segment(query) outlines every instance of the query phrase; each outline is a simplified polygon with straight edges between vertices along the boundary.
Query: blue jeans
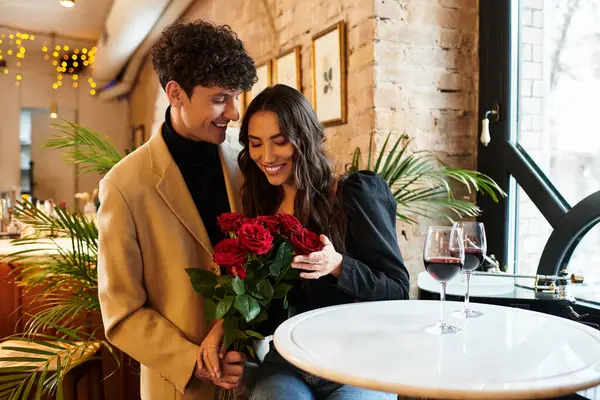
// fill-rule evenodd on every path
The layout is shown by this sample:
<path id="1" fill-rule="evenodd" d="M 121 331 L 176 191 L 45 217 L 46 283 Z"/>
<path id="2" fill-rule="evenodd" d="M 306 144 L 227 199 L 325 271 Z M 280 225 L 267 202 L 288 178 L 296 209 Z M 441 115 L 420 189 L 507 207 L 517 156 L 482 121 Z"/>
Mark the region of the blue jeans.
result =
<path id="1" fill-rule="evenodd" d="M 323 379 L 301 370 L 283 359 L 271 344 L 271 348 L 260 367 L 255 385 L 250 396 L 250 400 L 315 400 L 319 399 L 328 400 L 395 400 L 398 396 L 387 393 L 340 384 Z"/>

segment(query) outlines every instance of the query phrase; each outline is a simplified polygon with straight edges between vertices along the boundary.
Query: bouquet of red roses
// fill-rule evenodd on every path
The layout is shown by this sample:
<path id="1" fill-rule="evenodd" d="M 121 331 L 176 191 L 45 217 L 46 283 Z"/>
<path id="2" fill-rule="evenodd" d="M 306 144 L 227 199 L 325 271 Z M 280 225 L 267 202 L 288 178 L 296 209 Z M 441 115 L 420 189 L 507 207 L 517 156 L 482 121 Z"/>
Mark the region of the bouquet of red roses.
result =
<path id="1" fill-rule="evenodd" d="M 298 219 L 289 214 L 279 213 L 274 216 L 259 216 L 255 218 L 247 218 L 237 213 L 225 213 L 218 217 L 218 226 L 229 237 L 216 244 L 213 250 L 214 261 L 220 268 L 220 276 L 206 270 L 195 268 L 186 269 L 196 292 L 203 296 L 205 318 L 208 323 L 214 319 L 224 319 L 225 338 L 224 345 L 227 350 L 232 346 L 235 351 L 246 351 L 254 357 L 253 340 L 264 338 L 252 328 L 267 319 L 270 305 L 277 301 L 283 302 L 283 307 L 287 308 L 287 295 L 292 286 L 293 280 L 298 278 L 299 272 L 290 268 L 294 255 L 305 255 L 321 250 L 323 246 L 317 234 L 303 227 Z"/>

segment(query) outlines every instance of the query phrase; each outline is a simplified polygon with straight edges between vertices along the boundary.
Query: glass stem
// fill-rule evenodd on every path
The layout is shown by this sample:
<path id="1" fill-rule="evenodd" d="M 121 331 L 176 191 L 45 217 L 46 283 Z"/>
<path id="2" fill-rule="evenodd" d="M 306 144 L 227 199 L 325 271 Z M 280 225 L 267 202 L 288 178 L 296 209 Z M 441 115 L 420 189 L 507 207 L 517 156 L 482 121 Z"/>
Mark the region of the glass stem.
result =
<path id="1" fill-rule="evenodd" d="M 446 282 L 440 282 L 440 318 L 439 323 L 442 328 L 445 324 L 444 318 L 445 312 L 445 298 L 446 286 Z"/>
<path id="2" fill-rule="evenodd" d="M 469 299 L 470 285 L 470 281 L 471 273 L 472 272 L 468 271 L 466 273 L 465 271 L 466 279 L 466 287 L 464 305 L 464 310 L 468 310 L 469 308 Z"/>

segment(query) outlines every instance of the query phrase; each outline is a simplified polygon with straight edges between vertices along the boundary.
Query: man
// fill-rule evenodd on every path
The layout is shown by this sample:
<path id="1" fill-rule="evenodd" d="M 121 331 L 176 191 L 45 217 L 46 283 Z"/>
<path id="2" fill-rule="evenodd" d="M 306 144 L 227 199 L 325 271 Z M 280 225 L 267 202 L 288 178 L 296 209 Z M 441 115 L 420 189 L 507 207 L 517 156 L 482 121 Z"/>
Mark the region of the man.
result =
<path id="1" fill-rule="evenodd" d="M 240 119 L 237 108 L 240 91 L 249 90 L 256 81 L 255 65 L 242 43 L 229 27 L 198 21 L 168 27 L 152 50 L 152 63 L 170 103 L 163 126 L 149 141 L 112 168 L 100 183 L 99 238 L 99 297 L 106 334 L 109 341 L 141 363 L 141 399 L 213 399 L 216 387 L 233 388 L 237 386 L 243 372 L 244 355 L 231 351 L 221 358 L 219 374 L 208 372 L 202 362 L 201 345 L 210 327 L 204 324 L 201 296 L 194 292 L 185 269 L 194 267 L 219 272 L 212 260 L 212 247 L 224 236 L 217 228 L 216 217 L 223 212 L 240 210 L 239 187 L 241 183 L 237 168 L 237 150 L 226 138 L 227 123 Z"/>

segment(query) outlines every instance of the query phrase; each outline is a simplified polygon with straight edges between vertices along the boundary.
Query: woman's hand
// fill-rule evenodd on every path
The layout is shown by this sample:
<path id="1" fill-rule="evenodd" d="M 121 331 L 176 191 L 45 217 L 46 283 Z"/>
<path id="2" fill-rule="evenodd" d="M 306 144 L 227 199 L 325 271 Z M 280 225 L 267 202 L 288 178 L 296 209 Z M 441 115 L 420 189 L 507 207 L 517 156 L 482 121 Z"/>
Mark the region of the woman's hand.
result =
<path id="1" fill-rule="evenodd" d="M 307 256 L 297 256 L 293 258 L 292 268 L 304 270 L 309 272 L 302 272 L 300 275 L 301 278 L 310 279 L 317 279 L 322 276 L 330 274 L 339 279 L 342 264 L 343 256 L 335 250 L 334 246 L 325 235 L 320 235 L 320 239 L 324 246 L 324 247 L 321 251 L 312 253 Z"/>
<path id="2" fill-rule="evenodd" d="M 225 349 L 223 343 L 224 334 L 223 323 L 223 319 L 219 319 L 215 324 L 202 342 L 200 346 L 197 358 L 195 374 L 199 379 L 204 379 L 208 378 L 215 379 L 220 378 L 221 374 L 220 369 L 220 360 L 225 356 Z"/>

